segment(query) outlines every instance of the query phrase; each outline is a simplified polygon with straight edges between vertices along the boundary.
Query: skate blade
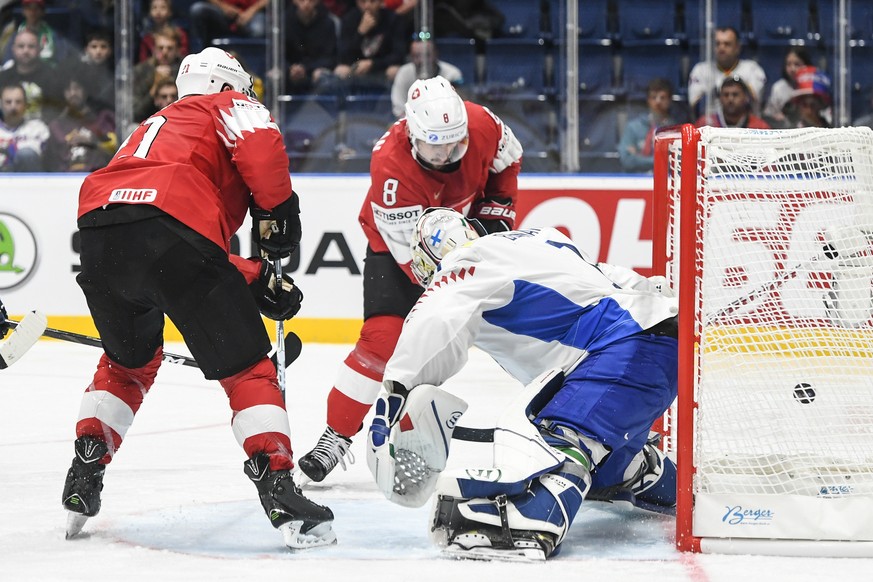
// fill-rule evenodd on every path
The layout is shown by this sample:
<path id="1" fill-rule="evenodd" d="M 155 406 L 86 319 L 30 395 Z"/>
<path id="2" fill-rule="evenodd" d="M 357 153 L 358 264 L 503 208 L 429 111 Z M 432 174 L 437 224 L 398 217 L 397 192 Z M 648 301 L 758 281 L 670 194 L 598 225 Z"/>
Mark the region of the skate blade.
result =
<path id="1" fill-rule="evenodd" d="M 467 549 L 460 545 L 454 543 L 447 546 L 441 553 L 445 557 L 462 560 L 493 561 L 524 563 L 540 563 L 544 562 L 546 558 L 542 549 L 534 548 L 506 548 L 500 549 L 484 546 L 478 546 Z"/>
<path id="2" fill-rule="evenodd" d="M 77 536 L 82 530 L 89 517 L 78 513 L 68 512 L 66 530 L 65 535 L 65 539 L 69 540 Z"/>
<path id="3" fill-rule="evenodd" d="M 300 531 L 303 526 L 303 521 L 292 521 L 279 526 L 278 529 L 282 534 L 286 546 L 291 549 L 305 549 L 331 545 L 337 543 L 336 535 L 331 526 L 331 522 L 324 522 L 314 527 L 304 534 Z"/>

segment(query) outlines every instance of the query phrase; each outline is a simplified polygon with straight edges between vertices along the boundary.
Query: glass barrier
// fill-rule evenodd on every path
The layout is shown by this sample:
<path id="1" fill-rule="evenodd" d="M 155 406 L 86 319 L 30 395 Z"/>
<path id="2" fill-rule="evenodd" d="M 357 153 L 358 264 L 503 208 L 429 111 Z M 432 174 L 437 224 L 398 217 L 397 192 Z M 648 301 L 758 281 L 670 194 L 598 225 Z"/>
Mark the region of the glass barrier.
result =
<path id="1" fill-rule="evenodd" d="M 28 105 L 21 120 L 41 119 L 46 128 L 32 124 L 29 132 L 47 137 L 39 167 L 42 171 L 89 171 L 101 166 L 133 127 L 174 98 L 173 80 L 182 55 L 212 44 L 233 52 L 256 78 L 255 89 L 281 126 L 292 172 L 367 173 L 371 148 L 388 127 L 403 115 L 404 88 L 417 76 L 443 72 L 465 98 L 486 106 L 511 127 L 525 149 L 524 173 L 651 173 L 652 131 L 659 126 L 685 122 L 781 127 L 824 123 L 836 126 L 871 122 L 873 77 L 873 3 L 859 0 L 491 0 L 475 15 L 458 12 L 465 3 L 437 0 L 386 0 L 373 21 L 395 23 L 361 38 L 358 28 L 367 28 L 355 6 L 375 6 L 375 2 L 322 0 L 313 16 L 298 17 L 296 3 L 275 1 L 253 16 L 228 7 L 224 12 L 205 0 L 16 0 L 0 9 L 0 47 L 4 64 L 0 85 L 22 85 Z M 15 165 L 9 127 L 20 118 L 11 104 L 2 112 L 6 126 L 0 137 L 0 170 L 27 171 L 23 154 Z M 408 62 L 405 69 L 395 89 L 381 68 L 386 64 L 395 68 Z"/>

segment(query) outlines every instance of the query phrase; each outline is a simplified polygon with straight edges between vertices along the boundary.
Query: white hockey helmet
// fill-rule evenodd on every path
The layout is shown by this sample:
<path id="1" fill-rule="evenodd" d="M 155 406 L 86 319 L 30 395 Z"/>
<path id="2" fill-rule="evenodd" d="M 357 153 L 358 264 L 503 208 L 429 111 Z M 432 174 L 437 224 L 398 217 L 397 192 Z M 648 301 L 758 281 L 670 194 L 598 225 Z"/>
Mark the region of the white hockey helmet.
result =
<path id="1" fill-rule="evenodd" d="M 466 108 L 463 101 L 449 82 L 440 75 L 432 78 L 416 80 L 409 89 L 405 107 L 407 126 L 414 156 L 421 163 L 430 169 L 438 169 L 459 161 L 467 151 L 468 141 L 468 124 Z"/>
<path id="2" fill-rule="evenodd" d="M 421 286 L 427 287 L 443 258 L 452 251 L 468 242 L 476 239 L 480 236 L 470 219 L 449 208 L 436 207 L 426 209 L 419 218 L 414 229 L 411 245 L 412 262 L 410 268 Z"/>
<path id="3" fill-rule="evenodd" d="M 182 60 L 176 80 L 179 98 L 196 94 L 205 95 L 219 93 L 227 86 L 249 97 L 254 97 L 252 77 L 244 69 L 237 59 L 224 50 L 214 47 L 207 47 L 199 53 L 188 55 Z"/>

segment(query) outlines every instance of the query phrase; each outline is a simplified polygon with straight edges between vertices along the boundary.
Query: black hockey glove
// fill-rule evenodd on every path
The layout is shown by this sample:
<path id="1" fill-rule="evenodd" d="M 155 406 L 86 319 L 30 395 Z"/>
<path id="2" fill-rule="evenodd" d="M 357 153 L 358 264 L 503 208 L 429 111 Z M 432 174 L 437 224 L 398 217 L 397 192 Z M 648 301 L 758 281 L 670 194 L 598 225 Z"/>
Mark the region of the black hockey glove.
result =
<path id="1" fill-rule="evenodd" d="M 265 260 L 262 265 L 259 277 L 249 285 L 251 291 L 262 314 L 272 320 L 281 321 L 290 319 L 299 311 L 303 299 L 303 295 L 290 276 L 283 273 L 281 287 L 277 290 L 276 274 L 274 265 L 270 262 Z"/>
<path id="2" fill-rule="evenodd" d="M 513 201 L 509 198 L 486 198 L 473 205 L 468 217 L 478 220 L 488 234 L 496 232 L 503 232 L 511 230 L 514 228 L 516 213 L 513 207 Z"/>
<path id="3" fill-rule="evenodd" d="M 11 324 L 7 320 L 8 315 L 4 306 L 0 301 L 0 339 L 2 339 L 6 334 L 11 327 Z"/>
<path id="4" fill-rule="evenodd" d="M 253 206 L 250 211 L 253 221 L 253 240 L 257 245 L 263 256 L 272 260 L 288 258 L 297 248 L 300 241 L 302 229 L 299 214 L 299 199 L 296 193 L 292 192 L 292 196 L 269 211 Z"/>

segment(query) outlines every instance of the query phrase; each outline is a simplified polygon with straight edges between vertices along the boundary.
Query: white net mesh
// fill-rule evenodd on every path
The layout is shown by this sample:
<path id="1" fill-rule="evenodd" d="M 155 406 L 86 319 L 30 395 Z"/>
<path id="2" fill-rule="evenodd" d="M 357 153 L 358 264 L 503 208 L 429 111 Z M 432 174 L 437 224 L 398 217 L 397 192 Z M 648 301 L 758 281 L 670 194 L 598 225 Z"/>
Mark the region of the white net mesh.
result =
<path id="1" fill-rule="evenodd" d="M 698 405 L 695 433 L 695 493 L 811 496 L 825 498 L 873 493 L 873 261 L 873 252 L 867 234 L 873 239 L 873 132 L 860 128 L 766 131 L 701 128 L 698 154 L 696 264 L 697 313 L 695 319 L 700 341 L 696 392 Z"/>

